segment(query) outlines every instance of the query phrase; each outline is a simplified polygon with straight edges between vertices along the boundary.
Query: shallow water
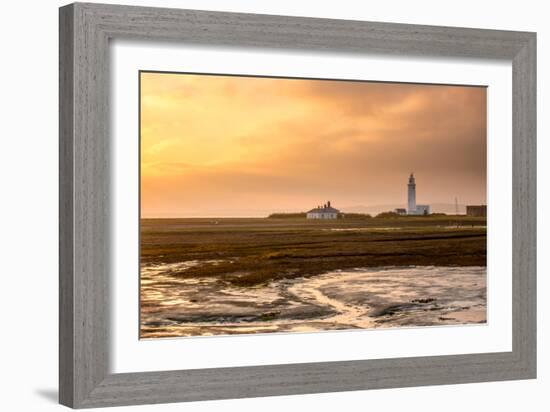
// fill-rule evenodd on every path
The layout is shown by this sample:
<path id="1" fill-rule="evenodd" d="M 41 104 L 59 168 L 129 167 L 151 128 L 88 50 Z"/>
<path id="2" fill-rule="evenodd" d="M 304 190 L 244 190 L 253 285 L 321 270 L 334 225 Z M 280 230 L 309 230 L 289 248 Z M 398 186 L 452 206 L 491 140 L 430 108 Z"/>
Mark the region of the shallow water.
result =
<path id="1" fill-rule="evenodd" d="M 203 263 L 216 264 L 216 261 L 190 261 L 181 263 L 143 266 L 141 280 L 141 338 L 281 332 L 305 332 L 326 330 L 424 326 L 486 322 L 486 267 L 401 267 L 367 268 L 331 272 L 311 277 L 275 281 L 266 286 L 248 287 L 237 287 L 215 278 L 199 278 L 183 279 L 172 275 L 184 272 L 187 268 Z"/>

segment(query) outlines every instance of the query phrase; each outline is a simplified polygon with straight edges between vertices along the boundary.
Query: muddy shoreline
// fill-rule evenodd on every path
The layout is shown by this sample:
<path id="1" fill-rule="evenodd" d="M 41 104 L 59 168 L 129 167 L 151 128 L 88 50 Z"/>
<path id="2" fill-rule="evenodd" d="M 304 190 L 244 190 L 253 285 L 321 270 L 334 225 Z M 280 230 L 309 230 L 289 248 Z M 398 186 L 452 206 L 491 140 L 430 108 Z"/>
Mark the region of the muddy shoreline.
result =
<path id="1" fill-rule="evenodd" d="M 486 322 L 486 267 L 406 267 L 362 268 L 346 271 L 337 271 L 310 278 L 288 279 L 272 282 L 268 285 L 252 287 L 238 287 L 211 278 L 174 280 L 169 273 L 169 265 L 158 266 L 153 265 L 143 275 L 145 284 L 142 288 L 142 311 L 141 338 L 151 338 L 280 332 L 308 332 L 312 331 L 442 325 Z M 155 304 L 160 299 L 163 304 Z"/>

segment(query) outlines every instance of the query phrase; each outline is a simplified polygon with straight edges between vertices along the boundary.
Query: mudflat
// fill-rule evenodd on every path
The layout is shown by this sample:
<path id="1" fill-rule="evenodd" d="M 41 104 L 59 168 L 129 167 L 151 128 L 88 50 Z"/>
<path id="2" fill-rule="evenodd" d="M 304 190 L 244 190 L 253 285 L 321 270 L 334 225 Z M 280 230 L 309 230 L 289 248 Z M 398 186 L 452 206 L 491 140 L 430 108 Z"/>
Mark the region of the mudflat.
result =
<path id="1" fill-rule="evenodd" d="M 485 218 L 443 217 L 364 218 L 312 221 L 301 218 L 258 218 L 144 219 L 141 223 L 141 338 L 279 332 L 306 332 L 328 330 L 423 326 L 451 324 L 482 323 L 486 322 L 486 223 Z"/>

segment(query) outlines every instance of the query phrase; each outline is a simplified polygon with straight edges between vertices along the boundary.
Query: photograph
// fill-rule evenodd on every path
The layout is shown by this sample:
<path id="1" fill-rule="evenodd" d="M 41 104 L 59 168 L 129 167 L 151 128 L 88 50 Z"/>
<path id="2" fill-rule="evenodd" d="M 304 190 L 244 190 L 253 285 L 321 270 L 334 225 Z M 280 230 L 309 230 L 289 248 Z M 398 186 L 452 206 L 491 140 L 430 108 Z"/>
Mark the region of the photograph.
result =
<path id="1" fill-rule="evenodd" d="M 291 333 L 487 324 L 487 87 L 479 85 L 421 84 L 342 79 L 326 79 L 151 71 L 139 71 L 139 188 L 140 206 L 139 229 L 140 339 L 276 333 Z"/>

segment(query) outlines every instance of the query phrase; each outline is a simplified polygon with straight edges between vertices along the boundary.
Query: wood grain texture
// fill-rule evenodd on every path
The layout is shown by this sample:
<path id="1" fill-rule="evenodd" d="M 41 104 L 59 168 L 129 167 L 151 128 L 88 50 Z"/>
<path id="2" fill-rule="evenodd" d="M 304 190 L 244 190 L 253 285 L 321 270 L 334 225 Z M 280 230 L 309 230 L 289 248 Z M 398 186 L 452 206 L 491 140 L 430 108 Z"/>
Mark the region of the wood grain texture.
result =
<path id="1" fill-rule="evenodd" d="M 74 356 L 73 343 L 74 335 L 73 320 L 74 309 L 73 302 L 73 234 L 74 230 L 73 223 L 73 114 L 74 110 L 73 89 L 73 40 L 74 20 L 66 8 L 64 13 L 60 13 L 59 34 L 59 62 L 60 66 L 59 81 L 59 131 L 60 135 L 59 152 L 59 218 L 60 222 L 59 231 L 59 309 L 59 399 L 62 404 L 73 404 L 73 395 L 74 369 L 73 360 Z"/>
<path id="2" fill-rule="evenodd" d="M 532 375 L 536 376 L 536 211 L 536 37 L 532 36 L 517 53 L 513 60 L 513 253 L 513 351 L 518 353 L 522 366 L 530 371 Z"/>
<path id="3" fill-rule="evenodd" d="M 536 208 L 536 166 L 535 162 L 536 112 L 536 37 L 534 33 L 261 15 L 76 3 L 60 9 L 60 403 L 75 408 L 265 396 L 531 378 L 536 376 Z M 352 53 L 374 53 L 436 56 L 463 58 L 493 58 L 511 61 L 513 66 L 513 168 L 513 351 L 500 353 L 316 363 L 122 374 L 109 373 L 108 315 L 109 221 L 109 84 L 109 40 L 117 38 L 183 42 L 187 44 L 239 46 Z"/>

